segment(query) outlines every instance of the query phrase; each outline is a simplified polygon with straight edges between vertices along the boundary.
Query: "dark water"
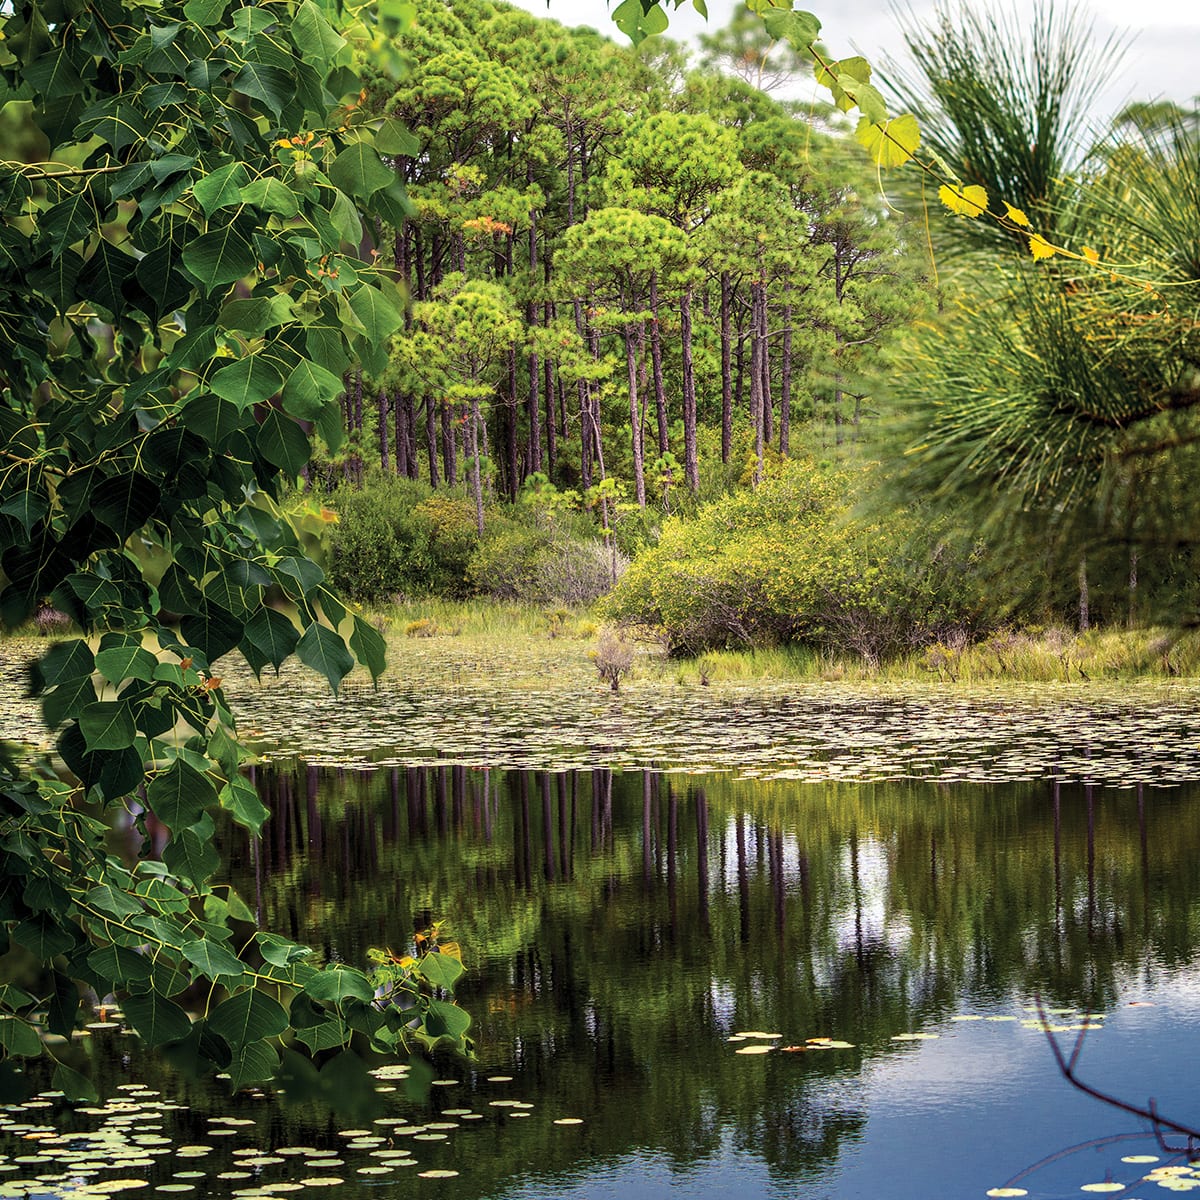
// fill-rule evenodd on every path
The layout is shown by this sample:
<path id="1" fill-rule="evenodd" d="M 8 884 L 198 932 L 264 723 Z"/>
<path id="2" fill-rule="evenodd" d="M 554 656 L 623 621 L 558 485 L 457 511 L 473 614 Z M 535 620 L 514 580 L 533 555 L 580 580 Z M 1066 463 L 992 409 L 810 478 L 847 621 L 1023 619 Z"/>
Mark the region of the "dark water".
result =
<path id="1" fill-rule="evenodd" d="M 1021 1026 L 1036 993 L 1070 1026 L 1085 1012 L 1107 1014 L 1082 1051 L 1083 1077 L 1141 1104 L 1153 1093 L 1164 1112 L 1200 1123 L 1200 1101 L 1189 1066 L 1200 1043 L 1200 974 L 1193 963 L 1200 919 L 1200 793 L 1197 789 L 1113 790 L 1063 786 L 801 785 L 647 773 L 488 773 L 452 767 L 368 772 L 272 771 L 259 779 L 274 814 L 257 865 L 243 863 L 242 887 L 284 931 L 357 965 L 372 945 L 397 947 L 432 917 L 447 918 L 472 967 L 460 999 L 477 1016 L 477 1085 L 442 1089 L 436 1103 L 488 1111 L 490 1073 L 515 1077 L 498 1090 L 536 1104 L 532 1117 L 454 1130 L 443 1154 L 462 1175 L 438 1186 L 461 1196 L 774 1195 L 927 1197 L 980 1195 L 1071 1145 L 1141 1129 L 1138 1122 L 1072 1090 L 1057 1073 L 1043 1031 Z M 1034 1195 L 1076 1194 L 1086 1182 L 1135 1180 L 1149 1168 L 1121 1163 L 1125 1153 L 1160 1153 L 1144 1138 L 1082 1150 L 1034 1172 L 1022 1184 Z M 848 1050 L 784 1051 L 819 1036 L 852 1043 Z M 782 1034 L 778 1040 L 727 1041 L 741 1031 Z M 735 1053 L 757 1041 L 777 1048 L 762 1056 Z M 561 1116 L 584 1118 L 583 1126 L 554 1126 Z M 938 1035 L 918 1041 L 892 1040 L 906 1032 Z"/>
<path id="2" fill-rule="evenodd" d="M 1153 1166 L 1189 1162 L 1157 1148 L 1144 1123 L 1074 1091 L 1060 1076 L 1031 1006 L 1040 993 L 1068 1050 L 1084 1013 L 1104 1014 L 1082 1048 L 1081 1076 L 1133 1103 L 1155 1097 L 1163 1114 L 1200 1124 L 1194 1065 L 1200 1041 L 1200 787 L 1108 790 L 1050 783 L 978 786 L 918 782 L 867 785 L 740 782 L 726 775 L 488 772 L 457 767 L 338 770 L 301 766 L 259 769 L 258 786 L 273 813 L 257 851 L 232 841 L 227 850 L 239 891 L 271 927 L 359 967 L 373 946 L 405 952 L 414 930 L 443 917 L 471 968 L 458 996 L 475 1017 L 477 1062 L 438 1061 L 426 1099 L 409 1099 L 403 1084 L 352 1120 L 189 1082 L 129 1042 L 100 1064 L 106 1092 L 133 1078 L 190 1107 L 156 1117 L 174 1143 L 204 1141 L 212 1115 L 251 1121 L 200 1161 L 196 1195 L 271 1195 L 270 1183 L 332 1174 L 291 1155 L 220 1181 L 241 1149 L 300 1145 L 341 1150 L 339 1195 L 647 1199 L 657 1197 L 973 1197 L 1008 1184 L 1037 1197 L 1079 1196 L 1085 1183 L 1138 1181 Z M 372 1128 L 419 1162 L 407 1171 L 338 1135 L 347 1128 Z M 379 1116 L 450 1125 L 445 1140 L 420 1140 L 372 1123 Z M 159 1186 L 198 1162 L 162 1154 L 144 1177 Z M 822 1037 L 850 1047 L 791 1050 Z M 455 1178 L 421 1179 L 425 1169 L 457 1170 Z M 1135 1154 L 1158 1155 L 1158 1164 L 1122 1163 Z M 1162 1194 L 1152 1181 L 1125 1196 Z M 781 1036 L 730 1042 L 741 1031 Z"/>

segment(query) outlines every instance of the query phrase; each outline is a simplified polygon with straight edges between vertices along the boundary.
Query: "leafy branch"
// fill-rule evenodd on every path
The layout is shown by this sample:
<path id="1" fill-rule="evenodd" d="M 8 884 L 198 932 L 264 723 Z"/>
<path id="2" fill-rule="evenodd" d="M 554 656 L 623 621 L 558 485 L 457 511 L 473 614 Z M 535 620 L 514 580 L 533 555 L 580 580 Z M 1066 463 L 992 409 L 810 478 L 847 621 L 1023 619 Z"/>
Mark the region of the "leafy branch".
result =
<path id="1" fill-rule="evenodd" d="M 385 1051 L 446 1041 L 466 1050 L 467 1013 L 447 1016 L 430 980 L 416 968 L 390 1005 L 377 1003 L 373 982 L 361 970 L 311 965 L 308 949 L 258 929 L 231 948 L 253 913 L 218 883 L 217 820 L 228 818 L 255 837 L 269 814 L 241 770 L 246 759 L 216 665 L 236 649 L 257 673 L 296 657 L 337 687 L 358 662 L 376 679 L 384 668 L 384 640 L 338 600 L 277 498 L 307 465 L 313 435 L 336 445 L 343 373 L 385 366 L 389 336 L 403 324 L 403 298 L 389 272 L 356 256 L 365 231 L 402 216 L 406 198 L 370 127 L 346 121 L 360 87 L 357 54 L 398 17 L 386 4 L 378 25 L 367 7 L 341 14 L 317 0 L 244 7 L 212 0 L 198 22 L 193 0 L 85 6 L 67 22 L 45 25 L 36 9 L 18 8 L 1 17 L 0 78 L 8 99 L 22 100 L 49 149 L 41 161 L 0 163 L 0 425 L 6 469 L 0 474 L 0 625 L 15 627 L 47 601 L 69 615 L 84 635 L 56 643 L 33 668 L 33 688 L 55 740 L 55 762 L 0 770 L 0 932 L 39 962 L 55 996 L 49 1030 L 67 1037 L 82 1012 L 81 991 L 120 998 L 128 1020 L 150 1046 L 194 1038 L 200 1055 L 239 1085 L 272 1077 L 284 1039 L 318 1054 L 360 1035 Z M 130 872 L 106 850 L 106 823 L 82 811 L 85 802 L 102 814 L 124 807 L 147 852 L 153 822 L 170 831 L 161 861 Z M 21 1085 L 6 1060 L 45 1052 L 24 1030 L 36 998 L 0 988 L 0 1084 Z M 208 1002 L 196 1023 L 175 997 L 199 980 L 210 980 Z M 61 1067 L 55 1078 L 70 1096 L 91 1094 L 86 1079 Z"/>

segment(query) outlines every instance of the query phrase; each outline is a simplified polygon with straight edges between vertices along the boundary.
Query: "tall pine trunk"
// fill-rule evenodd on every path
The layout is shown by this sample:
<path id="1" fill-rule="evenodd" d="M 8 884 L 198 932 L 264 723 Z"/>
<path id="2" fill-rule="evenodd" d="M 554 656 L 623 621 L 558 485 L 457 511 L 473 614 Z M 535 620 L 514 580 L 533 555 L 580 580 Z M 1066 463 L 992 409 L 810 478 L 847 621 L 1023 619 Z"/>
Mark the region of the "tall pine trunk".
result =
<path id="1" fill-rule="evenodd" d="M 528 419 L 530 430 L 530 463 L 532 472 L 541 472 L 543 468 L 542 444 L 540 434 L 541 413 L 539 400 L 540 364 L 537 352 L 531 349 L 528 356 Z M 529 213 L 530 225 L 528 239 L 530 294 L 526 307 L 526 321 L 530 330 L 537 327 L 538 307 L 533 296 L 533 286 L 538 264 L 536 210 L 531 209 Z M 527 184 L 532 183 L 532 170 L 530 165 L 526 173 Z"/>
<path id="2" fill-rule="evenodd" d="M 722 395 L 721 440 L 722 464 L 728 464 L 731 452 L 732 416 L 731 343 L 731 316 L 730 312 L 731 292 L 730 276 L 728 271 L 721 273 L 720 290 L 720 324 Z"/>
<path id="3" fill-rule="evenodd" d="M 518 391 L 518 377 L 517 354 L 515 348 L 508 351 L 507 390 L 507 404 L 512 408 L 514 432 L 518 423 L 519 406 Z M 530 464 L 529 447 L 527 442 L 525 457 L 523 461 L 518 453 L 513 461 L 517 463 L 517 469 L 510 480 L 509 493 L 511 499 L 515 500 L 521 484 L 531 468 Z"/>
<path id="4" fill-rule="evenodd" d="M 415 268 L 416 284 L 416 297 L 418 301 L 427 300 L 424 248 L 421 226 L 418 224 L 413 227 L 412 234 L 413 244 L 412 261 Z"/>
<path id="5" fill-rule="evenodd" d="M 555 477 L 558 455 L 558 430 L 555 418 L 555 371 L 553 361 L 547 356 L 543 363 L 544 372 L 543 387 L 546 429 L 546 471 L 551 480 Z"/>
<path id="6" fill-rule="evenodd" d="M 737 412 L 741 413 L 743 409 L 745 390 L 745 373 L 746 331 L 739 321 L 736 331 L 736 343 L 734 355 L 734 386 L 733 405 Z M 753 404 L 753 394 L 750 402 Z"/>
<path id="7" fill-rule="evenodd" d="M 407 475 L 409 479 L 413 478 L 412 458 L 408 455 L 409 401 L 407 396 L 402 396 L 400 391 L 391 400 L 392 419 L 395 423 L 396 449 L 396 475 Z"/>
<path id="8" fill-rule="evenodd" d="M 683 398 L 685 473 L 687 484 L 693 493 L 698 492 L 698 465 L 696 395 L 692 340 L 692 290 L 690 284 L 685 290 L 680 303 Z"/>
<path id="9" fill-rule="evenodd" d="M 750 357 L 750 414 L 754 437 L 755 464 L 753 478 L 755 486 L 762 481 L 764 470 L 764 418 L 763 359 L 765 355 L 765 341 L 762 336 L 762 321 L 759 310 L 765 301 L 765 285 L 760 279 L 751 282 Z"/>
<path id="10" fill-rule="evenodd" d="M 779 425 L 779 448 L 781 456 L 787 457 L 790 453 L 791 386 L 792 378 L 792 307 L 790 303 L 784 306 L 783 313 L 784 325 L 782 339 L 780 418 Z"/>
<path id="11" fill-rule="evenodd" d="M 631 438 L 636 497 L 639 507 L 645 508 L 646 502 L 644 471 L 644 453 L 642 423 L 639 403 L 637 354 L 644 336 L 644 325 L 640 321 L 635 325 L 627 322 L 623 330 L 627 363 L 631 429 Z"/>
<path id="12" fill-rule="evenodd" d="M 590 388 L 587 380 L 582 378 L 577 381 L 580 419 L 579 423 L 580 439 L 581 484 L 585 490 L 592 486 L 592 472 L 594 437 L 591 410 Z M 575 298 L 572 303 L 576 329 L 581 341 L 587 344 L 587 335 L 583 312 L 583 303 L 579 298 Z"/>
<path id="13" fill-rule="evenodd" d="M 507 490 L 510 498 L 515 498 L 520 469 L 520 456 L 518 430 L 518 410 L 516 396 L 505 396 L 503 405 L 504 423 L 503 429 L 507 483 Z"/>
<path id="14" fill-rule="evenodd" d="M 377 398 L 378 430 L 379 434 L 380 462 L 381 470 L 386 473 L 390 470 L 388 417 L 389 413 L 389 399 L 386 390 L 381 389 Z"/>
<path id="15" fill-rule="evenodd" d="M 766 284 L 764 280 L 761 291 L 759 309 L 760 367 L 762 374 L 762 412 L 763 438 L 766 446 L 770 445 L 774 436 L 773 425 L 773 400 L 771 390 L 769 323 L 769 311 Z"/>
<path id="16" fill-rule="evenodd" d="M 440 484 L 438 459 L 439 455 L 435 402 L 432 397 L 427 397 L 425 402 L 426 410 L 426 429 L 430 482 L 431 488 L 436 489 Z"/>
<path id="17" fill-rule="evenodd" d="M 403 218 L 400 228 L 396 232 L 393 242 L 393 259 L 395 268 L 404 284 L 406 291 L 411 294 L 412 286 L 409 258 L 409 223 L 407 218 Z"/>
<path id="18" fill-rule="evenodd" d="M 403 410 L 406 433 L 407 461 L 406 474 L 414 480 L 419 480 L 420 472 L 418 453 L 418 433 L 415 407 L 411 394 L 405 393 L 403 400 Z"/>
<path id="19" fill-rule="evenodd" d="M 457 452 L 455 430 L 456 407 L 448 399 L 441 403 L 441 427 L 443 462 L 446 482 L 452 486 L 458 483 L 457 467 Z"/>
<path id="20" fill-rule="evenodd" d="M 650 333 L 650 343 L 652 366 L 652 378 L 655 406 L 658 452 L 661 457 L 668 452 L 668 424 L 662 366 L 662 353 L 659 314 L 659 301 L 657 272 L 651 272 L 649 283 L 649 301 L 651 314 Z"/>
<path id="21" fill-rule="evenodd" d="M 477 530 L 481 537 L 484 531 L 484 522 L 479 441 L 479 430 L 481 417 L 479 397 L 473 395 L 470 402 L 470 417 L 467 427 L 469 444 L 467 448 L 470 456 L 470 481 L 475 505 Z"/>

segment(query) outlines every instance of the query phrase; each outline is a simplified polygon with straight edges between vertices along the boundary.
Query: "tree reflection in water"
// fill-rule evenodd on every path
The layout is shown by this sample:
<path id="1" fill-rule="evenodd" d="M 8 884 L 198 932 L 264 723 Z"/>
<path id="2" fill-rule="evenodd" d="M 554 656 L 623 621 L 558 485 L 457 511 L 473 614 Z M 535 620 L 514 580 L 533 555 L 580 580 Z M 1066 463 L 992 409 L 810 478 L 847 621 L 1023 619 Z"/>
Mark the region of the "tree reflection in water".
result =
<path id="1" fill-rule="evenodd" d="M 1193 963 L 1200 890 L 1200 825 L 1195 791 L 1106 790 L 1049 783 L 982 787 L 921 782 L 812 785 L 652 772 L 475 770 L 454 766 L 338 770 L 299 764 L 260 770 L 257 784 L 272 813 L 259 845 L 234 854 L 240 885 L 284 931 L 348 962 L 363 963 L 369 946 L 397 946 L 432 919 L 448 918 L 472 969 L 460 997 L 475 1015 L 484 1062 L 518 1076 L 537 1104 L 565 1113 L 586 1112 L 593 1160 L 653 1152 L 683 1173 L 723 1153 L 751 1151 L 777 1180 L 820 1180 L 866 1138 L 872 1072 L 910 1049 L 891 1041 L 898 1033 L 942 1029 L 963 1009 L 1014 1014 L 1038 992 L 1055 1006 L 1102 1012 L 1120 1004 L 1139 975 L 1167 980 Z M 579 1167 L 560 1142 L 537 1141 L 528 1123 L 490 1148 L 497 1180 Z M 847 1050 L 737 1057 L 725 1040 L 740 1030 L 775 1032 L 794 1045 L 819 1035 L 854 1043 Z M 1048 1087 L 1029 1103 L 1051 1114 L 1062 1097 Z M 1029 1157 L 1018 1139 L 1008 1169 Z"/>

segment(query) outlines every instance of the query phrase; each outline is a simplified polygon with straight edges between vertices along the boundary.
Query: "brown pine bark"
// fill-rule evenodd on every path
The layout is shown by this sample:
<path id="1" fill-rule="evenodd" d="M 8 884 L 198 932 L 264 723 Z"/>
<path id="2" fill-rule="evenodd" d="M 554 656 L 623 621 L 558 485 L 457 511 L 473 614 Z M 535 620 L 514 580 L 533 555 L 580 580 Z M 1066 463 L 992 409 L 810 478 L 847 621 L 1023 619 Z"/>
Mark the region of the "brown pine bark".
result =
<path id="1" fill-rule="evenodd" d="M 412 234 L 413 243 L 412 262 L 415 268 L 416 284 L 416 299 L 422 301 L 427 299 L 424 248 L 421 226 L 418 224 L 413 227 Z"/>
<path id="2" fill-rule="evenodd" d="M 439 450 L 437 436 L 437 426 L 435 412 L 435 402 L 430 396 L 425 399 L 426 415 L 426 428 L 430 483 L 431 487 L 435 490 L 439 485 Z"/>
<path id="3" fill-rule="evenodd" d="M 543 388 L 546 428 L 546 468 L 548 476 L 553 480 L 556 471 L 558 455 L 558 430 L 555 418 L 555 369 L 551 358 L 545 357 L 543 364 L 544 371 Z"/>
<path id="4" fill-rule="evenodd" d="M 543 457 L 540 430 L 541 419 L 539 398 L 540 372 L 539 355 L 531 349 L 528 356 L 528 421 L 530 433 L 529 449 L 530 467 L 533 472 L 541 472 L 543 468 Z M 528 241 L 530 280 L 531 286 L 535 277 L 538 263 L 536 211 L 531 209 L 529 214 L 530 222 Z M 526 306 L 526 324 L 532 329 L 537 326 L 538 307 L 533 298 L 532 291 Z M 527 182 L 531 180 L 530 172 L 527 168 Z"/>
<path id="5" fill-rule="evenodd" d="M 765 280 L 761 291 L 759 311 L 760 365 L 762 373 L 762 418 L 764 443 L 769 446 L 773 439 L 773 401 L 771 389 L 769 322 L 769 310 L 766 285 Z"/>
<path id="6" fill-rule="evenodd" d="M 448 399 L 440 403 L 441 415 L 442 454 L 446 482 L 452 486 L 458 483 L 457 466 L 457 451 L 454 424 L 457 413 Z"/>
<path id="7" fill-rule="evenodd" d="M 420 473 L 418 454 L 418 435 L 416 414 L 413 399 L 410 394 L 406 394 L 403 398 L 402 410 L 404 415 L 406 434 L 407 460 L 406 475 L 415 480 L 419 479 Z"/>
<path id="8" fill-rule="evenodd" d="M 782 335 L 781 362 L 781 386 L 779 436 L 779 447 L 781 456 L 788 456 L 790 451 L 791 388 L 792 376 L 792 307 L 790 303 L 784 306 L 783 313 L 784 326 Z"/>
<path id="9" fill-rule="evenodd" d="M 392 399 L 395 452 L 395 465 L 396 473 L 411 478 L 408 439 L 408 426 L 406 406 L 406 400 L 398 392 Z"/>
<path id="10" fill-rule="evenodd" d="M 651 272 L 649 284 L 649 301 L 651 313 L 650 332 L 650 343 L 652 367 L 652 382 L 655 406 L 658 452 L 660 456 L 666 454 L 669 448 L 668 437 L 668 425 L 662 365 L 662 353 L 659 314 L 659 301 L 657 272 Z"/>
<path id="11" fill-rule="evenodd" d="M 586 490 L 592 486 L 593 436 L 590 389 L 587 380 L 581 378 L 577 383 L 579 410 L 581 481 L 582 487 Z M 584 320 L 582 300 L 575 298 L 572 303 L 576 329 L 581 340 L 587 343 L 587 333 Z"/>
<path id="12" fill-rule="evenodd" d="M 470 464 L 470 482 L 475 505 L 477 530 L 482 537 L 484 526 L 479 438 L 479 431 L 481 415 L 479 397 L 473 396 L 470 402 L 470 414 L 466 429 L 466 438 Z"/>
<path id="13" fill-rule="evenodd" d="M 389 409 L 389 400 L 386 390 L 381 389 L 377 398 L 377 407 L 381 470 L 386 473 L 390 470 L 389 441 L 389 427 L 388 423 Z"/>
<path id="14" fill-rule="evenodd" d="M 623 330 L 627 364 L 631 428 L 632 455 L 636 497 L 639 507 L 645 508 L 646 498 L 644 472 L 644 450 L 641 414 L 639 404 L 637 355 L 644 337 L 644 325 L 639 321 L 636 327 L 627 323 Z"/>
<path id="15" fill-rule="evenodd" d="M 754 431 L 755 466 L 752 481 L 757 485 L 763 479 L 764 455 L 764 421 L 763 360 L 765 352 L 765 342 L 761 334 L 762 329 L 760 308 L 764 301 L 765 285 L 761 280 L 754 280 L 751 285 L 750 408 L 751 424 Z"/>
<path id="16" fill-rule="evenodd" d="M 731 346 L 731 284 L 729 272 L 725 271 L 721 273 L 720 290 L 720 319 L 722 398 L 721 443 L 722 463 L 728 464 L 731 451 L 732 413 Z"/>
<path id="17" fill-rule="evenodd" d="M 507 491 L 510 498 L 515 498 L 517 482 L 520 472 L 520 452 L 519 447 L 517 402 L 515 396 L 510 395 L 505 397 L 502 407 L 504 415 L 504 441 Z"/>
<path id="18" fill-rule="evenodd" d="M 695 494 L 698 490 L 697 421 L 695 379 L 692 340 L 692 291 L 690 285 L 684 292 L 680 302 L 683 403 L 685 474 L 687 485 Z"/>

